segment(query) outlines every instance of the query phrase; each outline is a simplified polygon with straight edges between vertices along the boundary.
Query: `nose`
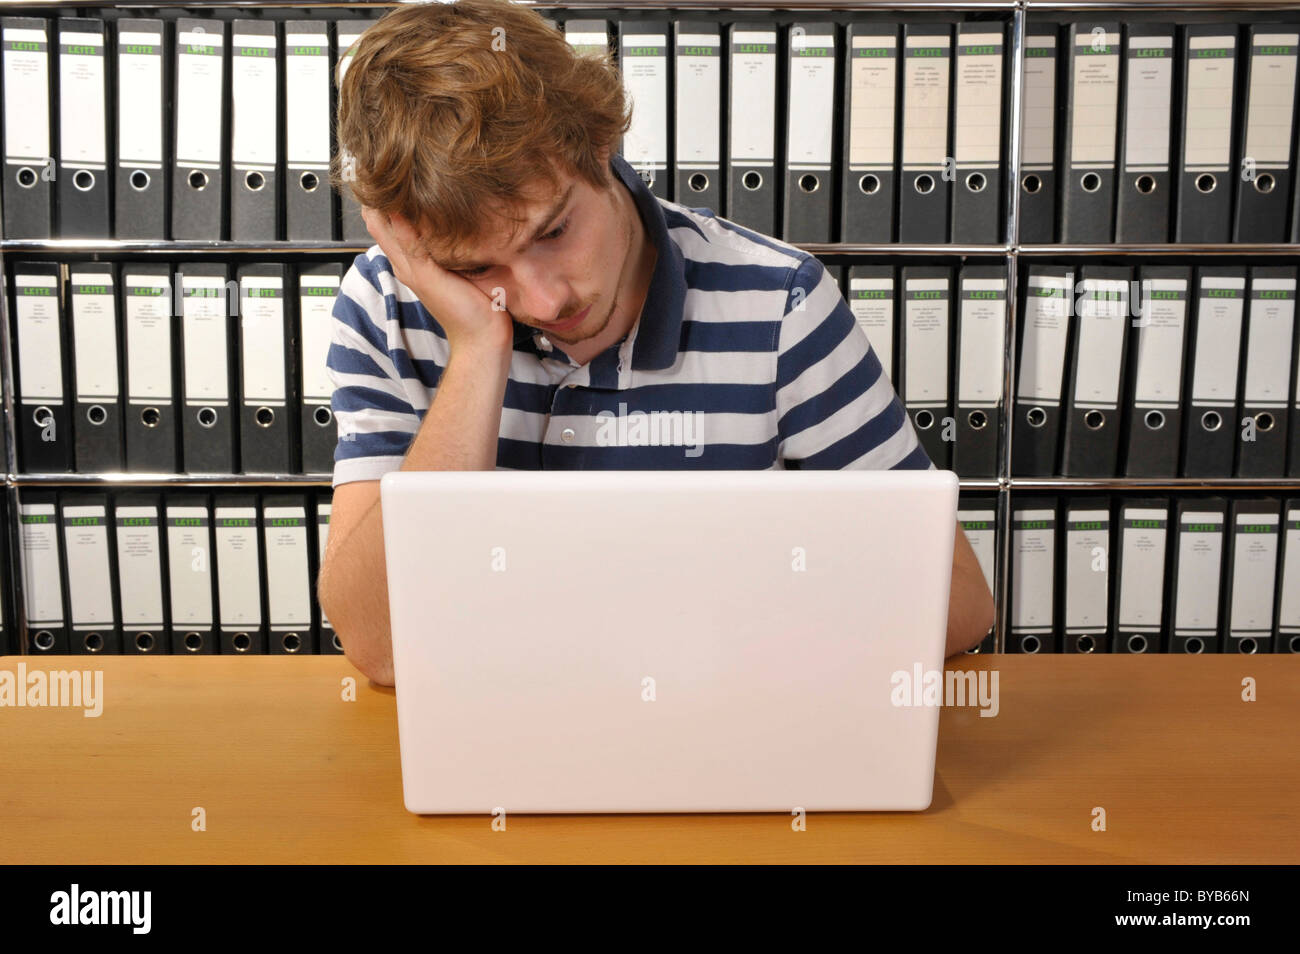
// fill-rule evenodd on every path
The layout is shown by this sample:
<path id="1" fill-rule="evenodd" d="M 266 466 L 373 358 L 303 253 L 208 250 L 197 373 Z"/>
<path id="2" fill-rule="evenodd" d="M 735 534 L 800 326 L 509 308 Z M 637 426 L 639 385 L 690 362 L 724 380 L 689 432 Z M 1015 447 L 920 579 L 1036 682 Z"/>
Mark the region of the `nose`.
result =
<path id="1" fill-rule="evenodd" d="M 514 270 L 514 295 L 513 304 L 507 306 L 516 316 L 537 324 L 549 323 L 561 317 L 565 306 L 570 297 L 567 283 L 549 270 L 541 267 L 525 265 Z"/>

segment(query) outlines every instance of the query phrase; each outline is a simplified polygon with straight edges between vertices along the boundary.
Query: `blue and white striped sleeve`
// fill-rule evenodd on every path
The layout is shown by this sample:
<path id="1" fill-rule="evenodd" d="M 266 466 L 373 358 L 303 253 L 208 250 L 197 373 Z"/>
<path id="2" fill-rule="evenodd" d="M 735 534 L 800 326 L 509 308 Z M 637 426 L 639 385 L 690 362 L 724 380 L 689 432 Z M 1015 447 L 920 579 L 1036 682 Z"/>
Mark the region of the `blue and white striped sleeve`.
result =
<path id="1" fill-rule="evenodd" d="M 810 256 L 795 272 L 779 332 L 776 389 L 779 465 L 791 469 L 933 469 L 933 464 L 921 446 L 902 403 L 865 334 L 856 321 L 837 284 L 818 259 Z"/>
<path id="2" fill-rule="evenodd" d="M 373 263 L 361 255 L 344 276 L 333 310 L 332 337 L 325 366 L 333 387 L 331 403 L 338 430 L 332 483 L 334 487 L 353 481 L 378 480 L 384 473 L 398 469 L 420 426 L 421 418 L 410 402 L 389 343 L 388 301 L 378 285 Z"/>

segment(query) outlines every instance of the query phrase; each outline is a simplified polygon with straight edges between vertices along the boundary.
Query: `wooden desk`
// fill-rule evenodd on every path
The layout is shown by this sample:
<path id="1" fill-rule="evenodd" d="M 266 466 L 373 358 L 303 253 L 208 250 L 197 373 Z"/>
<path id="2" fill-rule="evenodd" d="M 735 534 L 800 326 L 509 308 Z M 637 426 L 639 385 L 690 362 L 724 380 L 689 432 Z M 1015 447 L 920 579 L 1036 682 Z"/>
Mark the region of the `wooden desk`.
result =
<path id="1" fill-rule="evenodd" d="M 86 718 L 80 709 L 0 707 L 0 863 L 652 862 L 975 862 L 1296 863 L 1300 847 L 1300 658 L 1292 656 L 1148 656 L 1068 657 L 987 656 L 962 658 L 959 667 L 999 669 L 1000 714 L 980 719 L 977 709 L 946 709 L 942 717 L 934 804 L 921 814 L 811 814 L 804 832 L 795 832 L 787 815 L 511 815 L 505 832 L 493 832 L 489 816 L 412 816 L 402 806 L 393 693 L 370 685 L 341 657 L 22 659 L 29 669 L 103 668 L 105 701 L 102 717 Z M 341 679 L 357 677 L 356 702 L 341 701 Z M 1258 702 L 1242 702 L 1242 678 L 1256 679 Z M 192 809 L 206 810 L 206 832 L 191 831 Z M 1095 806 L 1106 809 L 1107 831 L 1091 830 Z M 20 657 L 5 657 L 0 668 L 15 671 Z"/>

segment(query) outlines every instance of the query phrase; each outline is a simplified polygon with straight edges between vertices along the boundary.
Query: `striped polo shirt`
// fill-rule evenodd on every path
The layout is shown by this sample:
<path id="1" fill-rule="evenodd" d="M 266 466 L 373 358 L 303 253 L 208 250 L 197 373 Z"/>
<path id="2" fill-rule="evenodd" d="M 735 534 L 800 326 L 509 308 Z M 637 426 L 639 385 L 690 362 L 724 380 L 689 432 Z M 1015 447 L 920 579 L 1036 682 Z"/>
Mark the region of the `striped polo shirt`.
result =
<path id="1" fill-rule="evenodd" d="M 497 469 L 931 469 L 901 402 L 833 277 L 815 257 L 791 245 L 740 227 L 704 208 L 689 208 L 655 197 L 628 163 L 616 154 L 610 164 L 619 181 L 630 191 L 658 255 L 642 313 L 626 338 L 579 366 L 537 330 L 517 323 L 497 445 Z M 332 485 L 374 479 L 399 468 L 437 389 L 450 349 L 438 321 L 397 278 L 377 245 L 358 257 L 345 276 L 333 310 L 332 341 L 326 357 L 338 434 Z"/>

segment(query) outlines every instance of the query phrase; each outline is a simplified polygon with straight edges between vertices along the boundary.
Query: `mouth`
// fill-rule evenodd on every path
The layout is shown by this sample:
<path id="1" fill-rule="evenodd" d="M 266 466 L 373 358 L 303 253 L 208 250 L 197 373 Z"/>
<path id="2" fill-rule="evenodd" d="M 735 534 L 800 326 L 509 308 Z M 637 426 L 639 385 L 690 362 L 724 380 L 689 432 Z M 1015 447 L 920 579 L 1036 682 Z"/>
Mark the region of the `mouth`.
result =
<path id="1" fill-rule="evenodd" d="M 570 318 L 549 324 L 542 329 L 544 331 L 567 331 L 572 329 L 582 322 L 590 312 L 591 306 L 589 306 Z"/>

